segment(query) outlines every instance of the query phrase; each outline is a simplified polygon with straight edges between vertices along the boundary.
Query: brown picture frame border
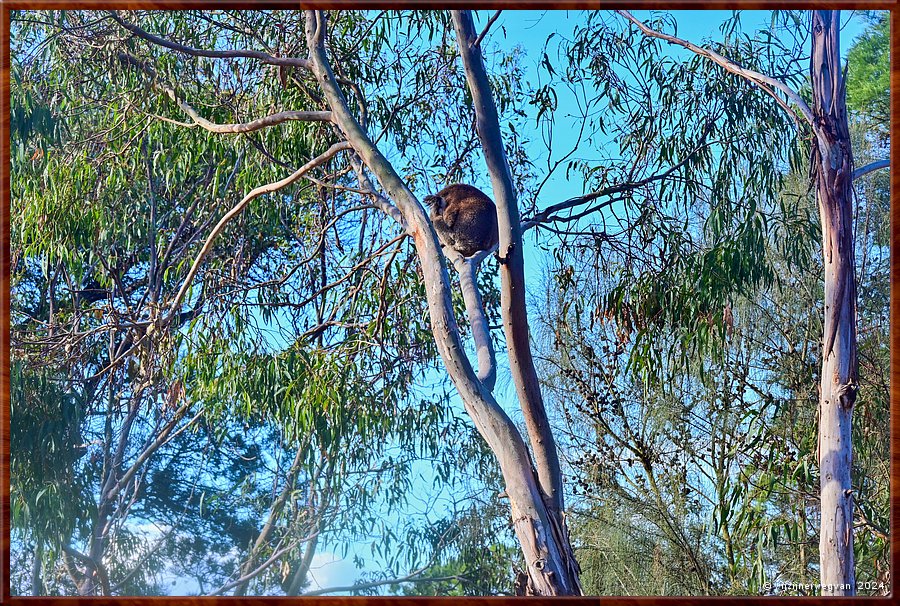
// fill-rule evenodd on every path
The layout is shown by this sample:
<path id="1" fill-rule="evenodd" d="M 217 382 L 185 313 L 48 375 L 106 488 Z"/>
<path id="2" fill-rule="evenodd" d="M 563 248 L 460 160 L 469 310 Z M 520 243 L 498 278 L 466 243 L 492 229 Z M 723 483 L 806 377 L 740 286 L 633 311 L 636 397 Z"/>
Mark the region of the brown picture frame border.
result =
<path id="1" fill-rule="evenodd" d="M 900 0 L 854 0 L 842 2 L 807 0 L 789 2 L 770 0 L 640 0 L 607 2 L 519 0 L 469 1 L 463 0 L 422 1 L 410 0 L 335 0 L 320 2 L 277 0 L 191 0 L 129 1 L 107 0 L 0 0 L 0 404 L 0 575 L 0 604 L 50 603 L 64 606 L 91 603 L 147 606 L 163 604 L 232 605 L 274 606 L 294 602 L 316 606 L 336 606 L 370 604 L 398 606 L 463 603 L 479 606 L 500 606 L 523 600 L 531 604 L 562 601 L 569 604 L 613 604 L 627 606 L 675 605 L 722 606 L 736 602 L 750 604 L 758 602 L 773 606 L 820 603 L 847 600 L 853 603 L 879 605 L 891 603 L 893 596 L 821 597 L 750 596 L 746 597 L 572 597 L 552 598 L 484 597 L 472 598 L 379 596 L 375 597 L 328 596 L 316 597 L 40 597 L 10 596 L 10 471 L 9 467 L 10 343 L 10 11 L 24 9 L 62 9 L 181 10 L 207 8 L 297 9 L 304 8 L 340 9 L 359 8 L 442 8 L 559 10 L 624 8 L 647 10 L 709 10 L 739 8 L 746 10 L 795 9 L 889 10 L 891 26 L 891 169 L 898 165 L 900 130 Z M 891 542 L 892 585 L 896 586 L 894 575 L 900 568 L 900 540 L 896 527 L 900 514 L 900 172 L 891 170 L 890 344 L 891 350 L 890 377 Z"/>

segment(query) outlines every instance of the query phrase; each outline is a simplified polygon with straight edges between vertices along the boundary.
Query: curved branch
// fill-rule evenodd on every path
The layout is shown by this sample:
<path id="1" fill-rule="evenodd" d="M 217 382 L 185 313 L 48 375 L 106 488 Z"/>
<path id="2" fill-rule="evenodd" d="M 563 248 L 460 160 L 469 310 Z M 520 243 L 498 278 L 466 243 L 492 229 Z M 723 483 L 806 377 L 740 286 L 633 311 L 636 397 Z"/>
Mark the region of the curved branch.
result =
<path id="1" fill-rule="evenodd" d="M 859 168 L 855 169 L 852 174 L 852 179 L 855 180 L 871 172 L 881 169 L 890 167 L 890 159 L 884 159 L 882 160 L 878 160 Z"/>
<path id="2" fill-rule="evenodd" d="M 248 133 L 289 121 L 310 121 L 331 122 L 331 112 L 323 111 L 285 111 L 269 115 L 244 123 L 217 124 L 204 118 L 190 105 L 184 100 L 179 98 L 176 89 L 159 79 L 157 71 L 145 62 L 131 54 L 120 51 L 116 54 L 122 63 L 133 66 L 142 71 L 153 79 L 152 85 L 163 91 L 186 114 L 193 120 L 193 124 L 184 124 L 158 115 L 160 119 L 187 127 L 199 126 L 211 132 L 219 134 L 231 134 Z"/>
<path id="3" fill-rule="evenodd" d="M 664 179 L 688 163 L 695 154 L 703 147 L 709 129 L 706 129 L 698 144 L 697 148 L 681 161 L 672 166 L 664 172 L 633 182 L 624 183 L 608 187 L 582 196 L 578 196 L 550 206 L 537 213 L 532 218 L 522 222 L 522 230 L 524 231 L 544 222 L 555 221 L 566 221 L 572 219 L 567 217 L 554 217 L 553 215 L 559 211 L 590 202 L 598 198 L 610 196 L 635 189 L 656 181 Z M 616 198 L 596 206 L 589 212 L 593 212 L 620 199 Z"/>
<path id="4" fill-rule="evenodd" d="M 525 294 L 524 262 L 522 237 L 515 190 L 500 130 L 498 116 L 480 49 L 471 43 L 476 37 L 471 11 L 451 11 L 459 50 L 476 114 L 476 127 L 491 178 L 498 216 L 501 286 L 501 308 L 511 371 L 533 451 L 537 482 L 542 494 L 543 508 L 538 510 L 540 527 L 537 519 L 530 521 L 534 526 L 532 535 L 516 525 L 516 531 L 525 552 L 529 579 L 538 595 L 580 594 L 579 569 L 569 542 L 562 515 L 564 505 L 562 475 L 555 441 L 543 401 L 540 385 L 532 357 Z M 540 553 L 541 559 L 534 561 L 533 554 Z"/>
<path id="5" fill-rule="evenodd" d="M 773 88 L 782 92 L 792 102 L 797 106 L 806 122 L 815 128 L 815 124 L 812 111 L 799 94 L 781 81 L 758 72 L 744 68 L 714 51 L 700 47 L 682 39 L 655 30 L 646 25 L 625 10 L 617 10 L 618 13 L 636 25 L 647 36 L 660 39 L 687 49 L 698 55 L 706 57 L 726 70 L 755 84 L 775 98 L 778 103 L 796 120 L 796 116 L 783 100 L 774 93 Z"/>
<path id="6" fill-rule="evenodd" d="M 340 142 L 333 145 L 322 154 L 308 162 L 292 174 L 282 180 L 260 186 L 252 190 L 234 207 L 220 219 L 207 238 L 201 250 L 198 254 L 170 308 L 169 314 L 164 323 L 168 324 L 176 313 L 202 262 L 211 249 L 215 239 L 232 219 L 242 212 L 245 207 L 253 200 L 259 196 L 279 190 L 295 182 L 307 172 L 329 160 L 341 151 L 350 149 L 350 145 L 345 142 Z"/>
<path id="7" fill-rule="evenodd" d="M 471 419 L 497 458 L 507 486 L 515 529 L 533 568 L 552 570 L 560 558 L 550 531 L 547 510 L 532 470 L 528 449 L 521 435 L 507 414 L 477 377 L 464 352 L 453 310 L 448 276 L 437 237 L 421 205 L 349 111 L 346 99 L 338 86 L 325 52 L 324 38 L 326 31 L 323 14 L 318 11 L 306 11 L 306 35 L 313 71 L 333 114 L 333 121 L 358 153 L 361 160 L 376 177 L 389 198 L 394 201 L 406 224 L 406 230 L 413 237 L 421 265 L 432 329 L 438 351 Z"/>
<path id="8" fill-rule="evenodd" d="M 212 122 L 202 117 L 187 103 L 178 99 L 173 89 L 167 89 L 168 96 L 193 120 L 194 124 L 214 133 L 221 134 L 235 134 L 252 132 L 289 121 L 324 122 L 331 122 L 331 113 L 324 111 L 284 111 L 258 118 L 246 123 L 235 123 L 221 124 Z"/>
<path id="9" fill-rule="evenodd" d="M 268 64 L 279 66 L 295 66 L 309 70 L 309 60 L 302 58 L 284 57 L 276 57 L 267 53 L 255 50 L 210 50 L 194 48 L 168 40 L 150 33 L 133 24 L 126 21 L 119 16 L 118 11 L 109 11 L 110 16 L 121 26 L 135 35 L 154 44 L 192 56 L 210 58 L 247 58 L 256 59 Z"/>

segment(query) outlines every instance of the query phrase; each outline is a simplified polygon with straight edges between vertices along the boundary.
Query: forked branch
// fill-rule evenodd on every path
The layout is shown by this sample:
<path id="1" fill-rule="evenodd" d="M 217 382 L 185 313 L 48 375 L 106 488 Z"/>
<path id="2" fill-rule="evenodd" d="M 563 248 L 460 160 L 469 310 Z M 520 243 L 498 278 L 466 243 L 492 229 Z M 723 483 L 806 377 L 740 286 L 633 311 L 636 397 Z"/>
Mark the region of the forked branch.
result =
<path id="1" fill-rule="evenodd" d="M 153 86 L 164 92 L 186 114 L 191 118 L 194 124 L 185 124 L 186 127 L 199 126 L 211 132 L 219 134 L 236 134 L 252 132 L 289 121 L 326 122 L 331 122 L 331 113 L 324 111 L 284 111 L 258 118 L 248 122 L 223 124 L 215 123 L 204 118 L 190 105 L 179 97 L 175 89 L 161 80 L 153 67 L 133 55 L 120 51 L 117 55 L 120 61 L 124 64 L 132 66 L 147 74 L 151 79 Z"/>

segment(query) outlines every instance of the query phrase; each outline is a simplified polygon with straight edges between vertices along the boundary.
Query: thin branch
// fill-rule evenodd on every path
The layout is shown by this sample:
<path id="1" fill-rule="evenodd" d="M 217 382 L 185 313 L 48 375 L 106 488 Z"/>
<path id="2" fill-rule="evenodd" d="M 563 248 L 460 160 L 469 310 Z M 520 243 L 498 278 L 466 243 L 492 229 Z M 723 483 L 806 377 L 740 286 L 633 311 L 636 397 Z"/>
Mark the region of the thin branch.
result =
<path id="1" fill-rule="evenodd" d="M 784 93 L 788 99 L 796 105 L 807 122 L 815 128 L 813 114 L 807 103 L 802 99 L 798 93 L 782 82 L 776 79 L 758 72 L 744 68 L 714 51 L 700 47 L 682 39 L 654 30 L 637 19 L 626 10 L 617 10 L 618 13 L 636 25 L 645 35 L 663 40 L 683 47 L 698 55 L 706 57 L 726 70 L 743 78 L 755 84 L 774 97 L 785 110 L 794 115 L 793 111 L 775 94 L 772 88 L 776 89 Z"/>
<path id="2" fill-rule="evenodd" d="M 668 177 L 682 167 L 686 165 L 705 144 L 709 128 L 705 128 L 696 148 L 682 160 L 661 173 L 656 174 L 637 181 L 615 185 L 580 196 L 574 197 L 559 203 L 552 205 L 537 213 L 532 218 L 522 222 L 522 230 L 524 231 L 544 222 L 561 220 L 565 221 L 567 218 L 552 216 L 557 212 L 590 202 L 601 197 L 611 196 L 618 193 L 629 191 Z M 598 210 L 609 203 L 596 206 L 593 210 Z"/>
<path id="3" fill-rule="evenodd" d="M 193 124 L 187 124 L 159 116 L 154 116 L 169 122 L 189 128 L 199 126 L 211 132 L 219 134 L 236 134 L 252 132 L 289 121 L 309 121 L 330 122 L 332 119 L 331 112 L 323 111 L 284 111 L 258 118 L 245 123 L 236 123 L 220 124 L 212 122 L 204 118 L 190 105 L 179 97 L 175 89 L 161 80 L 153 67 L 133 55 L 121 51 L 116 54 L 120 61 L 128 65 L 134 66 L 145 73 L 153 79 L 153 85 L 161 90 L 175 102 L 183 112 L 193 120 Z"/>
<path id="4" fill-rule="evenodd" d="M 178 309 L 191 283 L 199 270 L 200 265 L 211 249 L 213 242 L 231 220 L 243 211 L 246 206 L 254 199 L 262 195 L 279 190 L 295 182 L 307 172 L 329 160 L 341 151 L 350 149 L 350 145 L 345 142 L 340 142 L 331 146 L 326 152 L 311 160 L 292 174 L 282 180 L 257 187 L 249 193 L 234 207 L 220 219 L 207 238 L 202 249 L 198 254 L 181 288 L 172 303 L 165 324 L 169 323 Z"/>
<path id="5" fill-rule="evenodd" d="M 471 45 L 473 47 L 480 47 L 480 45 L 492 25 L 500 15 L 502 12 L 502 10 L 497 10 L 491 18 L 490 18 L 482 31 Z"/>
<path id="6" fill-rule="evenodd" d="M 354 154 L 350 156 L 350 161 L 362 189 L 366 195 L 371 197 L 375 206 L 406 229 L 406 222 L 401 212 L 391 201 L 381 194 L 376 191 L 374 185 L 365 172 L 365 168 L 358 155 Z"/>
<path id="7" fill-rule="evenodd" d="M 310 62 L 305 58 L 283 57 L 278 57 L 256 50 L 210 50 L 194 48 L 168 40 L 150 33 L 126 21 L 119 16 L 117 11 L 110 11 L 111 17 L 124 28 L 139 37 L 163 47 L 196 57 L 217 58 L 247 58 L 256 59 L 268 64 L 280 66 L 292 66 L 299 67 L 309 70 Z"/>
<path id="8" fill-rule="evenodd" d="M 890 168 L 890 160 L 886 159 L 878 160 L 857 169 L 852 172 L 852 179 L 855 180 L 871 172 L 884 168 Z"/>
<path id="9" fill-rule="evenodd" d="M 181 405 L 175 412 L 172 418 L 160 432 L 156 439 L 148 446 L 144 449 L 131 466 L 122 476 L 110 490 L 106 491 L 104 497 L 111 502 L 127 485 L 135 474 L 139 471 L 146 460 L 150 458 L 156 450 L 169 441 L 182 430 L 173 434 L 172 431 L 189 410 L 193 403 L 189 401 Z M 198 415 L 191 419 L 190 423 L 194 422 L 200 416 Z"/>
<path id="10" fill-rule="evenodd" d="M 331 587 L 312 591 L 300 594 L 301 597 L 319 596 L 331 593 L 341 593 L 359 591 L 386 585 L 409 583 L 456 581 L 468 580 L 460 575 L 450 575 L 452 576 L 430 577 L 417 577 L 409 576 L 379 581 L 369 582 L 348 586 Z"/>
<path id="11" fill-rule="evenodd" d="M 244 123 L 217 124 L 207 120 L 200 116 L 192 107 L 182 100 L 178 99 L 173 89 L 167 88 L 166 92 L 179 107 L 194 121 L 194 126 L 199 126 L 211 132 L 219 134 L 235 134 L 252 132 L 289 121 L 322 122 L 331 122 L 331 112 L 323 111 L 285 111 L 269 115 Z"/>
<path id="12" fill-rule="evenodd" d="M 291 304 L 291 307 L 301 308 L 313 301 L 324 293 L 334 289 L 335 287 L 352 278 L 357 271 L 365 267 L 377 257 L 385 253 L 386 249 L 410 236 L 404 232 L 389 241 L 387 241 L 361 261 L 345 272 L 343 276 L 322 287 L 308 296 L 305 300 L 295 304 Z"/>
<path id="13" fill-rule="evenodd" d="M 267 569 L 283 555 L 293 549 L 301 543 L 311 540 L 318 535 L 318 530 L 311 534 L 294 540 L 284 547 L 274 552 L 269 558 L 253 571 L 244 575 L 237 579 L 222 586 L 207 595 L 211 596 L 219 595 L 256 577 Z"/>

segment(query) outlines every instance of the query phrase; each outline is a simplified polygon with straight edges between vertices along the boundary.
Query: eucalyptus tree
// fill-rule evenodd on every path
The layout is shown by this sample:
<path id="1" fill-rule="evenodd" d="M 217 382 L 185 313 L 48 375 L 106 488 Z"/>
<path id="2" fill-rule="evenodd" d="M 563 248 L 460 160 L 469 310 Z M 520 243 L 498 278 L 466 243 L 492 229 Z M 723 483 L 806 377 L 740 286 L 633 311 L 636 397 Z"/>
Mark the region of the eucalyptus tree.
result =
<path id="1" fill-rule="evenodd" d="M 750 429 L 764 433 L 766 400 L 746 387 L 754 352 L 733 335 L 766 335 L 766 324 L 744 312 L 744 300 L 777 281 L 778 272 L 769 255 L 770 238 L 778 237 L 790 254 L 802 254 L 811 229 L 808 217 L 790 211 L 776 213 L 786 167 L 803 165 L 787 116 L 758 96 L 745 94 L 746 85 L 697 58 L 663 54 L 661 46 L 605 14 L 592 14 L 569 37 L 552 39 L 546 47 L 545 86 L 553 99 L 566 87 L 578 95 L 588 117 L 585 138 L 609 137 L 604 156 L 594 162 L 570 161 L 567 169 L 580 172 L 586 187 L 605 194 L 584 212 L 571 212 L 567 229 L 558 230 L 557 249 L 548 272 L 546 310 L 541 326 L 542 378 L 563 414 L 565 453 L 575 478 L 573 488 L 582 507 L 572 513 L 578 554 L 584 566 L 592 562 L 584 581 L 591 591 L 605 593 L 721 594 L 754 591 L 755 544 L 735 533 L 734 470 L 756 458 L 741 437 Z M 794 52 L 772 53 L 780 68 L 794 60 Z M 750 61 L 760 53 L 742 47 L 729 50 Z M 549 106 L 550 120 L 564 123 L 561 108 Z"/>
<path id="2" fill-rule="evenodd" d="M 449 465 L 468 436 L 439 393 L 418 383 L 435 358 L 424 319 L 411 301 L 421 300 L 421 286 L 403 234 L 385 237 L 372 203 L 351 193 L 345 166 L 328 162 L 349 148 L 333 142 L 322 112 L 286 112 L 251 124 L 221 126 L 201 117 L 183 97 L 210 108 L 208 117 L 224 120 L 282 103 L 302 107 L 311 101 L 303 78 L 254 60 L 206 61 L 136 36 L 134 24 L 113 12 L 16 12 L 12 53 L 12 340 L 14 360 L 12 468 L 13 531 L 18 569 L 31 562 L 20 588 L 36 593 L 99 595 L 166 592 L 165 575 L 192 580 L 201 594 L 302 593 L 310 585 L 309 568 L 320 546 L 345 538 L 371 537 L 386 570 L 370 587 L 422 578 L 450 544 L 447 532 L 425 545 L 416 538 L 424 529 L 379 515 L 379 508 L 403 506 L 419 457 L 435 461 L 438 479 L 450 483 L 464 464 Z M 150 13 L 133 16 L 151 28 L 172 29 L 211 49 L 225 43 L 298 44 L 286 22 L 266 13 L 236 13 L 224 19 L 196 13 Z M 261 205 L 247 206 L 256 197 L 285 187 L 302 175 L 310 177 L 303 188 L 284 189 Z M 374 24 L 350 13 L 343 26 L 360 34 Z M 413 92 L 401 103 L 436 103 Z"/>
<path id="3" fill-rule="evenodd" d="M 658 240 L 645 239 L 636 247 L 634 233 L 647 233 L 648 227 L 631 199 L 614 216 L 625 239 L 617 241 L 604 230 L 600 238 L 570 237 L 581 264 L 558 254 L 558 275 L 553 287 L 561 312 L 547 323 L 558 357 L 564 386 L 578 388 L 576 379 L 593 377 L 572 367 L 573 352 L 590 369 L 601 363 L 616 365 L 610 356 L 628 354 L 627 370 L 647 386 L 661 379 L 669 384 L 685 367 L 702 376 L 710 371 L 735 329 L 737 300 L 786 281 L 785 264 L 805 254 L 809 229 L 820 225 L 824 244 L 825 320 L 820 379 L 819 461 L 823 513 L 820 538 L 821 580 L 825 592 L 853 592 L 852 531 L 855 516 L 850 485 L 851 413 L 857 390 L 856 307 L 851 181 L 888 164 L 883 159 L 853 170 L 837 35 L 839 14 L 825 11 L 810 14 L 782 13 L 772 23 L 805 24 L 807 34 L 780 37 L 771 31 L 762 41 L 735 35 L 738 17 L 722 26 L 723 40 L 700 47 L 669 33 L 673 24 L 667 15 L 646 24 L 623 10 L 618 14 L 637 29 L 623 35 L 601 18 L 565 44 L 565 56 L 589 57 L 596 74 L 611 71 L 607 64 L 631 60 L 629 84 L 655 81 L 646 75 L 656 41 L 694 53 L 693 61 L 661 61 L 660 71 L 721 69 L 725 87 L 703 86 L 702 93 L 721 101 L 726 120 L 747 135 L 737 153 L 730 147 L 700 195 L 676 185 L 676 203 L 664 197 L 670 183 L 659 184 L 656 207 L 680 215 L 683 228 L 662 230 L 666 217 L 651 222 Z M 808 164 L 801 154 L 807 154 L 820 207 L 818 221 L 809 219 L 802 205 L 784 206 L 781 193 L 782 176 Z M 667 85 L 669 104 L 659 104 L 690 125 L 696 88 L 688 76 L 687 85 Z M 586 331 L 598 331 L 607 350 L 578 352 Z M 630 447 L 647 451 L 647 417 L 638 415 L 642 422 Z M 743 103 L 772 105 L 746 122 L 748 112 L 735 106 Z M 611 412 L 597 430 L 621 439 L 629 436 L 609 426 Z M 703 184 L 710 169 L 695 162 L 691 179 Z M 772 265 L 766 246 L 780 248 L 781 265 Z M 743 155 L 730 175 L 724 169 L 730 154 Z M 592 308 L 591 295 L 602 300 L 594 306 L 587 323 L 574 321 Z M 802 66 L 807 41 L 812 40 L 810 67 Z M 608 286 L 585 287 L 581 273 Z M 804 151 L 802 136 L 809 133 L 814 144 Z M 610 40 L 600 52 L 592 52 L 597 41 Z M 570 59 L 566 79 L 578 72 Z M 671 153 L 661 143 L 657 148 L 660 156 Z M 652 86 L 643 94 L 653 104 Z M 589 405 L 589 419 L 601 414 Z M 629 206 L 638 220 L 627 221 Z M 754 407 L 765 409 L 764 397 Z M 779 73 L 779 80 L 764 74 Z M 595 394 L 593 401 L 607 402 Z M 645 39 L 633 39 L 635 31 Z"/>
<path id="4" fill-rule="evenodd" d="M 851 479 L 852 445 L 852 412 L 859 386 L 858 379 L 856 316 L 857 298 L 853 233 L 853 179 L 870 167 L 854 170 L 846 104 L 846 84 L 841 62 L 839 41 L 840 11 L 811 11 L 809 23 L 811 45 L 808 75 L 811 89 L 811 104 L 781 80 L 742 66 L 717 53 L 652 29 L 625 12 L 620 12 L 646 34 L 686 48 L 751 83 L 767 94 L 796 121 L 798 128 L 808 127 L 812 136 L 810 165 L 818 202 L 823 251 L 825 281 L 823 343 L 820 381 L 818 459 L 820 479 L 820 570 L 823 595 L 852 595 L 856 591 L 853 545 L 853 492 Z"/>
<path id="5" fill-rule="evenodd" d="M 21 317 L 20 355 L 47 359 L 76 389 L 105 399 L 100 444 L 125 443 L 135 419 L 152 418 L 147 447 L 103 447 L 97 523 L 89 526 L 72 576 L 84 594 L 106 589 L 101 566 L 116 513 L 127 511 L 153 453 L 204 421 L 220 440 L 259 425 L 274 431 L 277 446 L 264 458 L 273 499 L 256 504 L 270 513 L 218 590 L 243 593 L 265 578 L 289 594 L 302 587 L 312 548 L 326 523 L 316 517 L 325 500 L 368 504 L 394 463 L 386 447 L 394 439 L 406 452 L 434 454 L 447 437 L 446 401 L 431 395 L 420 411 L 406 407 L 425 371 L 439 369 L 452 381 L 470 419 L 498 463 L 511 520 L 524 560 L 516 591 L 536 595 L 580 594 L 580 569 L 568 534 L 562 466 L 532 357 L 526 301 L 523 232 L 541 229 L 616 250 L 618 267 L 651 266 L 636 284 L 610 290 L 603 301 L 565 303 L 575 315 L 603 325 L 631 352 L 645 382 L 667 374 L 679 360 L 659 353 L 709 351 L 733 326 L 731 298 L 772 278 L 760 254 L 766 226 L 759 206 L 778 190 L 782 165 L 799 166 L 786 101 L 774 106 L 699 57 L 688 64 L 649 54 L 656 42 L 637 37 L 612 15 L 589 14 L 565 50 L 567 65 L 557 74 L 547 53 L 542 60 L 552 82 L 526 89 L 519 52 L 488 55 L 500 68 L 492 75 L 485 61 L 496 13 L 478 30 L 470 12 L 126 12 L 27 13 L 20 27 L 40 30 L 22 44 L 28 83 L 64 116 L 67 157 L 51 146 L 19 146 L 14 166 L 20 189 L 23 256 L 18 296 L 30 298 L 36 321 Z M 495 262 L 486 250 L 467 260 L 442 247 L 418 199 L 452 181 L 479 181 L 483 157 L 497 206 L 499 238 Z M 559 117 L 559 89 L 582 103 L 574 122 L 574 150 L 549 150 L 542 175 L 528 153 L 521 125 L 531 110 L 549 146 Z M 525 426 L 521 431 L 494 394 L 498 365 L 490 322 L 501 320 L 510 373 Z M 584 178 L 584 194 L 548 203 L 545 187 L 561 167 Z M 776 46 L 769 55 L 796 80 L 796 55 Z M 424 572 L 413 541 L 406 581 Z M 649 458 L 655 445 L 630 438 L 629 446 Z M 403 474 L 396 474 L 389 497 L 410 488 Z M 73 200 L 92 200 L 91 212 L 73 211 Z M 472 336 L 475 363 L 469 359 L 463 336 Z M 763 153 L 747 140 L 762 141 L 777 153 Z M 659 326 L 677 329 L 654 343 Z M 38 69 L 49 52 L 55 70 Z M 452 475 L 444 458 L 440 477 Z M 432 556 L 445 544 L 439 533 Z"/>
<path id="6" fill-rule="evenodd" d="M 498 114 L 480 56 L 481 41 L 467 12 L 454 15 L 457 43 L 449 42 L 450 21 L 442 14 L 364 15 L 300 13 L 168 16 L 164 14 L 54 13 L 43 32 L 24 45 L 29 52 L 60 52 L 58 66 L 78 74 L 66 82 L 80 97 L 74 112 L 97 102 L 119 119 L 89 139 L 75 178 L 61 164 L 33 171 L 52 186 L 69 188 L 68 197 L 52 209 L 70 221 L 55 221 L 60 237 L 45 241 L 38 234 L 47 224 L 26 215 L 20 223 L 33 231 L 26 254 L 56 263 L 75 311 L 61 329 L 52 275 L 48 334 L 33 351 L 37 355 L 84 336 L 81 292 L 100 290 L 109 305 L 88 314 L 110 343 L 87 377 L 109 393 L 108 426 L 123 395 L 130 402 L 124 426 L 106 430 L 124 436 L 145 401 L 154 401 L 174 415 L 150 446 L 156 448 L 200 416 L 184 419 L 194 402 L 204 402 L 211 412 L 283 418 L 290 443 L 315 428 L 318 447 L 296 458 L 343 445 L 338 439 L 354 422 L 361 438 L 380 439 L 361 410 L 328 405 L 331 394 L 305 384 L 311 379 L 360 391 L 337 399 L 367 403 L 387 420 L 398 393 L 437 351 L 468 412 L 500 463 L 516 533 L 524 551 L 528 593 L 578 593 L 578 571 L 565 530 L 560 470 L 528 347 L 521 236 L 512 179 L 503 142 L 498 139 Z M 440 179 L 472 172 L 470 152 L 480 135 L 499 191 L 502 303 L 511 360 L 532 448 L 491 393 L 492 348 L 479 347 L 479 376 L 466 356 L 444 256 L 411 185 L 424 166 L 411 152 L 409 166 L 392 166 L 378 145 L 444 156 Z M 117 503 L 153 451 L 140 451 L 128 468 L 119 449 L 107 457 L 96 522 L 76 575 L 81 593 L 110 592 L 100 561 L 109 542 L 107 516 L 125 509 Z M 491 341 L 475 272 L 488 250 L 477 259 L 454 258 L 470 328 L 479 344 Z M 231 587 L 254 579 L 260 566 L 314 538 L 316 525 L 270 542 L 266 554 L 252 547 Z M 130 228 L 128 190 L 149 200 L 149 212 L 135 220 L 133 238 L 150 242 L 140 257 L 116 249 L 108 227 L 126 218 L 115 239 Z M 147 124 L 134 133 L 141 150 L 103 175 L 90 161 L 121 153 L 108 139 L 128 120 Z M 312 355 L 296 347 L 274 354 L 249 339 L 252 325 L 274 318 L 286 342 L 317 344 Z M 89 257 L 72 277 L 65 261 L 90 244 L 113 251 L 114 259 Z M 74 211 L 73 201 L 95 190 L 115 200 L 92 214 Z M 506 112 L 517 91 L 507 76 L 494 83 L 507 86 Z M 26 184 L 18 199 L 40 198 L 39 186 Z M 165 388 L 160 385 L 177 361 L 182 375 Z M 443 36 L 439 45 L 422 44 L 425 31 Z M 310 185 L 289 197 L 284 189 L 301 181 Z M 252 348 L 249 360 L 228 353 L 235 348 Z M 272 237 L 266 227 L 283 225 L 288 229 Z M 104 270 L 103 283 L 94 286 L 98 267 Z M 418 311 L 427 304 L 430 327 Z M 464 56 L 464 70 L 453 64 L 459 53 Z M 267 280 L 253 272 L 268 269 Z M 422 280 L 404 280 L 419 271 Z"/>

